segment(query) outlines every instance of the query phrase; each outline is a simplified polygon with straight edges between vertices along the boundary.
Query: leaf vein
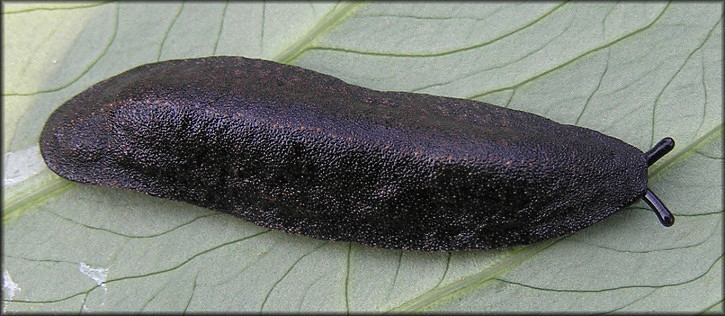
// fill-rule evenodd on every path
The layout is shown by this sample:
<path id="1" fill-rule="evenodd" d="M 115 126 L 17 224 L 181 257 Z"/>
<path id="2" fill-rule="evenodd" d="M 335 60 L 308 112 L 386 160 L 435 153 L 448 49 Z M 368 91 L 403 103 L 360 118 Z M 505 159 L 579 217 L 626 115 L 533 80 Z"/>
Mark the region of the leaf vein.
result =
<path id="1" fill-rule="evenodd" d="M 119 26 L 119 18 L 120 14 L 119 3 L 116 3 L 116 12 L 113 31 L 111 36 L 104 47 L 101 53 L 82 71 L 74 78 L 68 82 L 57 87 L 48 89 L 41 90 L 33 92 L 14 92 L 3 94 L 3 96 L 34 96 L 32 95 L 47 93 L 59 91 L 68 87 L 72 84 L 76 82 L 83 76 L 93 67 L 97 64 L 100 59 L 105 56 L 113 42 L 114 42 L 118 32 Z"/>
<path id="2" fill-rule="evenodd" d="M 302 260 L 309 255 L 315 252 L 322 247 L 328 244 L 328 242 L 324 242 L 314 248 L 310 251 L 304 254 L 297 259 L 285 272 L 272 286 L 265 296 L 265 297 L 260 307 L 260 312 L 263 312 L 265 306 L 271 294 L 280 282 L 284 280 L 287 276 L 295 267 Z"/>
<path id="3" fill-rule="evenodd" d="M 162 52 L 163 52 L 163 48 L 168 38 L 172 28 L 174 27 L 184 8 L 186 2 L 182 2 L 181 5 L 172 19 L 166 29 L 162 36 L 158 51 L 156 58 L 156 61 L 160 61 Z"/>
<path id="4" fill-rule="evenodd" d="M 521 31 L 539 22 L 550 15 L 564 5 L 565 2 L 559 4 L 535 19 L 521 27 L 499 36 L 486 41 L 471 45 L 455 49 L 433 53 L 398 53 L 386 52 L 364 51 L 360 51 L 337 47 L 313 46 L 308 47 L 306 50 L 335 51 L 339 52 L 350 53 L 361 55 L 391 57 L 395 57 L 399 58 L 404 57 L 440 57 L 462 52 L 468 51 L 483 47 L 496 42 Z"/>
<path id="5" fill-rule="evenodd" d="M 492 279 L 505 283 L 520 286 L 537 290 L 570 293 L 600 293 L 627 289 L 640 288 L 645 288 L 660 289 L 688 284 L 696 281 L 706 276 L 723 257 L 722 253 L 709 267 L 706 271 L 692 279 L 686 280 L 685 281 L 659 285 L 627 285 L 608 288 L 592 289 L 575 289 L 553 288 L 549 288 L 540 286 L 536 286 L 514 281 L 508 280 L 501 278 L 495 277 Z"/>
<path id="6" fill-rule="evenodd" d="M 261 232 L 223 243 L 195 254 L 177 265 L 169 268 L 157 271 L 136 275 L 127 276 L 109 280 L 104 283 L 109 284 L 114 282 L 145 277 L 155 275 L 172 271 L 177 269 L 185 265 L 194 259 L 198 257 L 229 245 L 244 241 L 261 235 L 270 232 L 270 230 L 266 230 Z"/>

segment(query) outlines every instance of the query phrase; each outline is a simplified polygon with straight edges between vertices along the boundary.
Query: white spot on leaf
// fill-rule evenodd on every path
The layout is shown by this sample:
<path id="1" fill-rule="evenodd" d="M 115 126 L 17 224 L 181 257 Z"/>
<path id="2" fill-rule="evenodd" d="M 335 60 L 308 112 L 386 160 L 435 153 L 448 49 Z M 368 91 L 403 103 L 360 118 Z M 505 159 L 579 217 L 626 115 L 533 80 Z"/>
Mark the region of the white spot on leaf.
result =
<path id="1" fill-rule="evenodd" d="M 16 291 L 21 291 L 21 289 L 18 285 L 17 283 L 13 282 L 8 271 L 4 269 L 3 274 L 3 292 L 6 300 L 4 304 L 3 303 L 3 307 L 4 311 L 7 305 L 7 301 L 12 299 L 14 296 Z"/>
<path id="2" fill-rule="evenodd" d="M 34 146 L 15 152 L 8 152 L 5 156 L 5 169 L 3 175 L 3 186 L 8 186 L 22 181 L 42 171 L 46 168 L 45 164 L 43 160 L 38 146 Z"/>
<path id="3" fill-rule="evenodd" d="M 104 283 L 107 279 L 108 269 L 106 268 L 94 268 L 89 266 L 83 262 L 80 262 L 80 272 L 89 277 L 96 282 L 98 286 L 106 287 Z"/>

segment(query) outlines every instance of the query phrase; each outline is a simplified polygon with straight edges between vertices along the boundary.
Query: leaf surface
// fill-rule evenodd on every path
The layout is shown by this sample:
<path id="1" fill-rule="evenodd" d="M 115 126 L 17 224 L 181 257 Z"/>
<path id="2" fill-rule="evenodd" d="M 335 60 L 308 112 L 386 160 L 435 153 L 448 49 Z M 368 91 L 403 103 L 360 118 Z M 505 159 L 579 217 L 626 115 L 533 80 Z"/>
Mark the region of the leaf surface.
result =
<path id="1" fill-rule="evenodd" d="M 434 3 L 180 3 L 14 3 L 3 3 L 3 153 L 3 310 L 8 311 L 494 311 L 568 311 L 583 312 L 682 311 L 687 312 L 722 311 L 723 294 L 722 3 Z M 38 150 L 38 136 L 49 114 L 64 102 L 99 81 L 141 64 L 170 59 L 202 57 L 213 55 L 239 55 L 288 63 L 336 76 L 352 84 L 383 90 L 397 90 L 473 99 L 539 114 L 559 122 L 590 128 L 621 139 L 645 151 L 666 135 L 676 139 L 676 149 L 650 168 L 649 185 L 677 216 L 675 226 L 663 229 L 643 202 L 628 207 L 599 223 L 574 235 L 527 246 L 487 251 L 431 253 L 377 249 L 355 244 L 328 242 L 267 230 L 228 215 L 127 191 L 72 183 L 53 174 L 44 164 Z"/>

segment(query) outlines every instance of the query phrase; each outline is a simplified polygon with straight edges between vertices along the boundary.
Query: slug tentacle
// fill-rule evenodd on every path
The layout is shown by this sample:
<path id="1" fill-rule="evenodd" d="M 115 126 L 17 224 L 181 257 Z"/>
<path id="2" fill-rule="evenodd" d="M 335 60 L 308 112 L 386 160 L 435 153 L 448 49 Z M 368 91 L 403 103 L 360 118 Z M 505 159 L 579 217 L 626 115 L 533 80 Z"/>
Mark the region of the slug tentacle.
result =
<path id="1" fill-rule="evenodd" d="M 647 187 L 643 200 L 650 206 L 657 216 L 662 225 L 666 227 L 671 227 L 674 223 L 674 216 L 667 208 L 657 196 Z"/>
<path id="2" fill-rule="evenodd" d="M 652 165 L 666 154 L 670 152 L 674 148 L 675 144 L 674 140 L 670 137 L 666 137 L 661 140 L 651 149 L 645 153 L 646 159 L 647 157 L 647 161 L 648 167 Z"/>
<path id="3" fill-rule="evenodd" d="M 672 226 L 674 223 L 674 216 L 657 196 L 647 187 L 645 194 L 642 199 L 648 204 L 655 213 L 663 226 L 668 227 Z M 673 149 L 675 144 L 674 139 L 667 137 L 661 140 L 651 149 L 645 153 L 648 166 L 652 165 L 658 160 Z"/>

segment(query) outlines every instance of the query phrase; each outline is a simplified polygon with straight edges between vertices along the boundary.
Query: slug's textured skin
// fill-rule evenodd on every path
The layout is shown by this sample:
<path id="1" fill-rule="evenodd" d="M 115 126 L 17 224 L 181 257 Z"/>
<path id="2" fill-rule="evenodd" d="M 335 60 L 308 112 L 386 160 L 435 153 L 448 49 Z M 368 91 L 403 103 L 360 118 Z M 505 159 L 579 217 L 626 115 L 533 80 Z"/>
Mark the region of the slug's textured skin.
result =
<path id="1" fill-rule="evenodd" d="M 434 251 L 490 248 L 530 243 L 571 233 L 586 227 L 643 197 L 647 184 L 647 162 L 642 151 L 619 140 L 585 128 L 560 124 L 536 115 L 469 100 L 400 92 L 381 92 L 347 84 L 339 79 L 298 67 L 239 57 L 213 57 L 168 61 L 140 66 L 97 84 L 66 102 L 51 115 L 41 134 L 40 148 L 47 165 L 60 176 L 78 182 L 124 188 L 229 213 L 265 227 L 327 240 L 351 241 L 378 247 Z"/>

